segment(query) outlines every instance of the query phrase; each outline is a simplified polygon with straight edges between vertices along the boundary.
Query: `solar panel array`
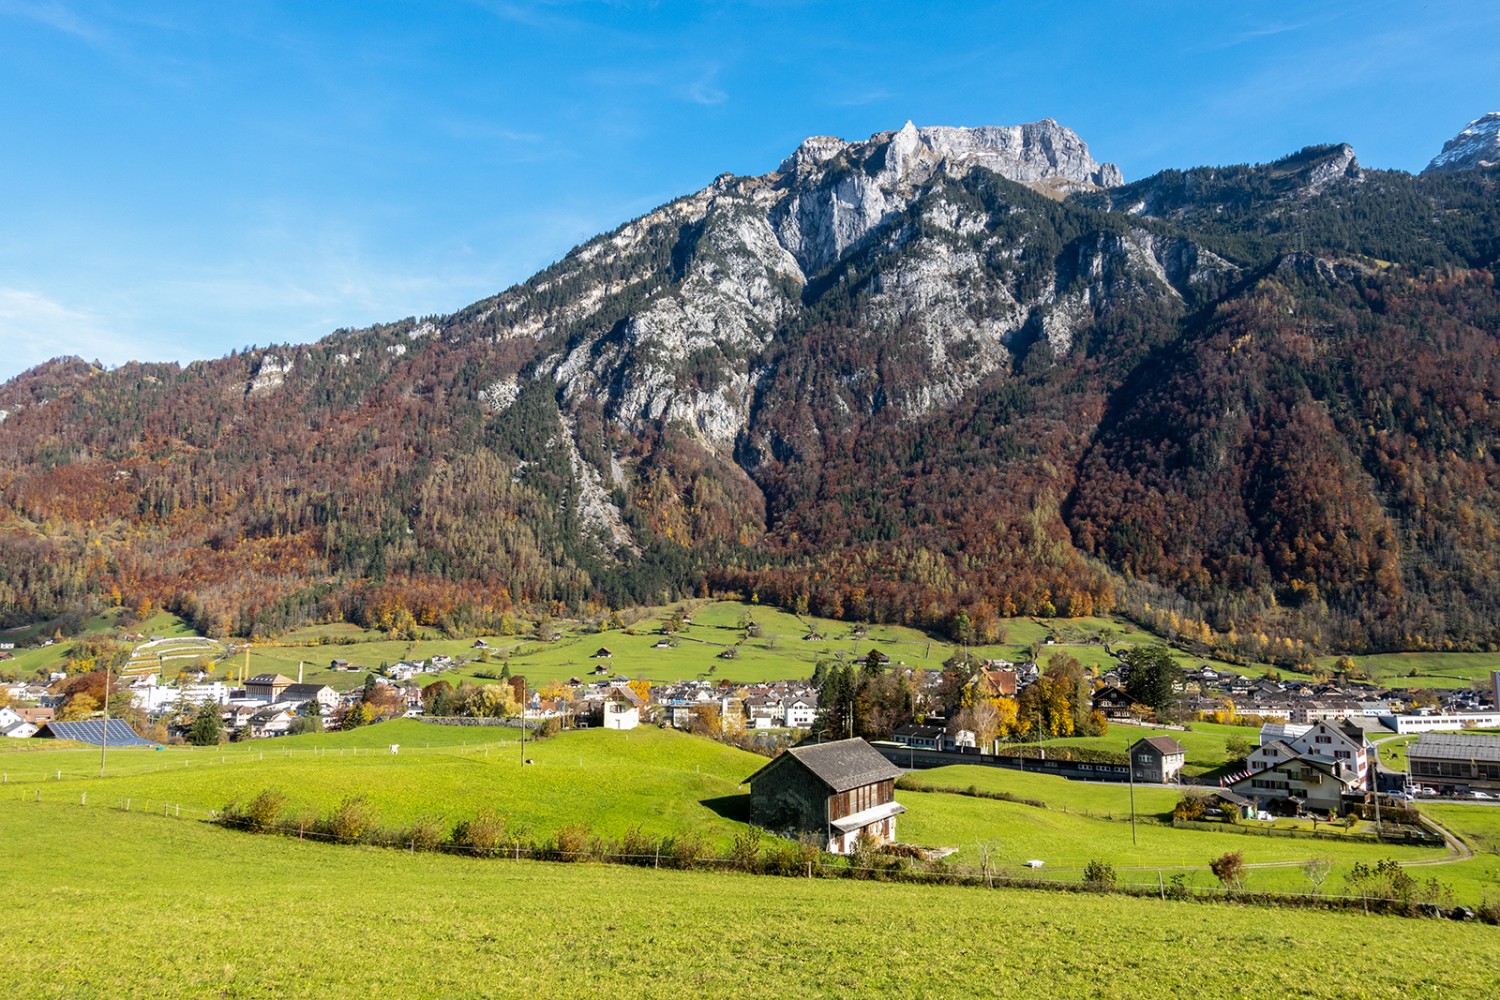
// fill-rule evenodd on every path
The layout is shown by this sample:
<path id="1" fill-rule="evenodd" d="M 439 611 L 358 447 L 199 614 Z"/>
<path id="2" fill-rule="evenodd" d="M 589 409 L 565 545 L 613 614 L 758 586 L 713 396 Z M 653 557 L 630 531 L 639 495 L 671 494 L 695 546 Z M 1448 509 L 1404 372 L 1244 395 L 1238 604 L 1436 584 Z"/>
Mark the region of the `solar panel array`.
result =
<path id="1" fill-rule="evenodd" d="M 38 734 L 100 746 L 105 744 L 106 733 L 104 720 L 85 720 L 69 722 L 50 722 L 43 727 L 44 732 Z M 108 721 L 107 742 L 108 747 L 155 746 L 151 742 L 143 739 L 124 720 L 112 719 Z"/>

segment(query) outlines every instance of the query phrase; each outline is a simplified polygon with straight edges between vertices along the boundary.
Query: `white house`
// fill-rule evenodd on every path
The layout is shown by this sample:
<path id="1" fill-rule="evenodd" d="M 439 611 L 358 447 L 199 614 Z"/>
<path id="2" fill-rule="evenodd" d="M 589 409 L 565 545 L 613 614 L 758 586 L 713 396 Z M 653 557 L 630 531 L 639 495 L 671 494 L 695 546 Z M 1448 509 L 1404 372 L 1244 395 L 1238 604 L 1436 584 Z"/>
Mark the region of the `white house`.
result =
<path id="1" fill-rule="evenodd" d="M 639 709 L 633 704 L 624 700 L 611 698 L 605 700 L 602 705 L 603 719 L 602 724 L 604 728 L 626 730 L 636 728 L 639 724 Z"/>

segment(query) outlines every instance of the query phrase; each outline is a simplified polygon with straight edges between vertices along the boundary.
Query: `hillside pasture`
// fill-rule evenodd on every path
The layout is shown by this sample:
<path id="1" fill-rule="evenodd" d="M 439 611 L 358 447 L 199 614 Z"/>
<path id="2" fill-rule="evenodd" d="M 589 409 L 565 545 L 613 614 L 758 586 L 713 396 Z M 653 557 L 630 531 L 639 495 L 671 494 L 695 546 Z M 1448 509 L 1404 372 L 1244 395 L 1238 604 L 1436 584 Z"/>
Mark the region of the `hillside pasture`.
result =
<path id="1" fill-rule="evenodd" d="M 1471 999 L 1492 993 L 1494 972 L 1481 962 L 1454 958 L 1489 954 L 1495 930 L 1481 926 L 1301 910 L 1292 920 L 1260 907 L 966 887 L 936 887 L 466 858 L 254 836 L 183 820 L 58 804 L 0 801 L 0 833 L 16 871 L 45 873 L 31 906 L 0 909 L 0 937 L 29 997 L 123 1000 L 181 996 L 316 998 L 507 996 L 670 998 L 774 995 L 997 998 L 1133 996 L 1171 998 L 1256 992 L 1270 996 Z M 1389 935 L 1401 941 L 1377 962 L 1332 962 L 1312 942 L 1362 939 Z M 275 949 L 267 948 L 267 920 L 275 918 Z"/>

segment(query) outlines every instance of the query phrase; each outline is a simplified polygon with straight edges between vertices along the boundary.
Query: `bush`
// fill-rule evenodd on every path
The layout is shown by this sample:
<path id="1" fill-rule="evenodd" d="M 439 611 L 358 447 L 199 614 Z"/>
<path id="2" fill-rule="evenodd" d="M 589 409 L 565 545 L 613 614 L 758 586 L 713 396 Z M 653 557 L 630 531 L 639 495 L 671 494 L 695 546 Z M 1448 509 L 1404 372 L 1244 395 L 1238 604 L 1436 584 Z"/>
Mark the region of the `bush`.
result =
<path id="1" fill-rule="evenodd" d="M 730 857 L 736 870 L 748 872 L 758 871 L 762 835 L 760 830 L 753 827 L 735 834 L 730 847 Z"/>
<path id="2" fill-rule="evenodd" d="M 613 846 L 613 852 L 618 860 L 628 864 L 643 865 L 653 865 L 657 856 L 657 841 L 646 833 L 637 825 L 630 828 Z"/>
<path id="3" fill-rule="evenodd" d="M 422 815 L 400 835 L 401 844 L 420 851 L 435 851 L 447 841 L 448 836 L 440 818 L 428 815 Z"/>
<path id="4" fill-rule="evenodd" d="M 1209 865 L 1211 871 L 1226 889 L 1238 890 L 1244 887 L 1246 879 L 1246 870 L 1243 858 L 1243 852 L 1235 851 L 1226 853 L 1211 861 Z"/>
<path id="5" fill-rule="evenodd" d="M 461 849 L 480 857 L 491 856 L 498 853 L 504 848 L 506 840 L 506 820 L 489 807 L 481 807 L 472 819 L 458 823 L 453 829 L 452 842 Z"/>
<path id="6" fill-rule="evenodd" d="M 1114 887 L 1117 881 L 1117 875 L 1113 865 L 1107 862 L 1098 860 L 1091 860 L 1084 869 L 1083 876 L 1083 882 L 1093 888 L 1103 890 Z"/>
<path id="7" fill-rule="evenodd" d="M 278 789 L 268 788 L 261 792 L 250 802 L 245 811 L 248 829 L 258 833 L 274 829 L 280 817 L 286 801 L 285 797 Z"/>
<path id="8" fill-rule="evenodd" d="M 556 832 L 547 851 L 548 856 L 555 860 L 570 862 L 584 860 L 590 846 L 591 831 L 588 825 L 583 823 L 576 823 L 565 826 Z"/>
<path id="9" fill-rule="evenodd" d="M 327 816 L 323 825 L 326 833 L 334 839 L 344 843 L 359 843 L 368 838 L 375 829 L 375 815 L 368 801 L 363 795 L 346 796 L 334 810 Z"/>
<path id="10" fill-rule="evenodd" d="M 1500 901 L 1491 901 L 1487 895 L 1476 909 L 1476 916 L 1483 922 L 1490 925 L 1500 925 Z"/>
<path id="11" fill-rule="evenodd" d="M 1179 821 L 1200 821 L 1205 817 L 1206 807 L 1203 795 L 1185 794 L 1173 809 L 1173 819 Z"/>
<path id="12" fill-rule="evenodd" d="M 672 866 L 683 869 L 694 868 L 711 856 L 709 846 L 700 834 L 690 831 L 669 839 L 663 843 L 663 854 L 670 857 Z"/>

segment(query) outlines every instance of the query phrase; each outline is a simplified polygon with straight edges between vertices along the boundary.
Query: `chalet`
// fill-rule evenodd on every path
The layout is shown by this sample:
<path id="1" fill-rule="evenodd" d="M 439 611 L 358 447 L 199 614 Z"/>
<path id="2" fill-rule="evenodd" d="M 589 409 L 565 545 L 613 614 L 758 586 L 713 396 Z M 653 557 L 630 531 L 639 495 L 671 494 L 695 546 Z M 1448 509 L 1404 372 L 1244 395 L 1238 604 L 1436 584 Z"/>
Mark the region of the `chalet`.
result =
<path id="1" fill-rule="evenodd" d="M 251 714 L 248 721 L 249 733 L 253 738 L 266 738 L 284 735 L 289 731 L 294 716 L 284 709 L 274 705 Z"/>
<path id="2" fill-rule="evenodd" d="M 1240 776 L 1228 782 L 1228 787 L 1238 794 L 1249 797 L 1260 803 L 1269 800 L 1283 800 L 1294 814 L 1308 808 L 1330 813 L 1341 813 L 1344 807 L 1345 795 L 1359 790 L 1359 779 L 1352 765 L 1320 754 L 1305 754 L 1296 758 L 1280 762 L 1262 770 Z"/>
<path id="3" fill-rule="evenodd" d="M 14 709 L 23 720 L 39 727 L 53 721 L 55 717 L 55 710 L 51 707 L 42 707 L 22 707 Z"/>
<path id="4" fill-rule="evenodd" d="M 1321 720 L 1308 724 L 1264 724 L 1260 732 L 1261 745 L 1247 758 L 1247 768 L 1251 773 L 1268 768 L 1283 761 L 1295 759 L 1308 755 L 1323 756 L 1349 765 L 1361 784 L 1365 783 L 1369 774 L 1371 745 L 1360 726 L 1346 721 L 1336 724 Z"/>
<path id="5" fill-rule="evenodd" d="M 663 637 L 654 644 L 652 648 L 657 649 L 667 649 L 673 647 L 670 638 Z"/>
<path id="6" fill-rule="evenodd" d="M 283 692 L 294 683 L 291 679 L 278 673 L 273 674 L 262 674 L 252 677 L 245 682 L 246 697 L 268 702 L 275 702 L 281 699 Z"/>
<path id="7" fill-rule="evenodd" d="M 1406 750 L 1412 779 L 1424 785 L 1446 791 L 1484 791 L 1490 794 L 1500 793 L 1500 737 L 1492 736 L 1444 733 L 1426 733 Z"/>
<path id="8" fill-rule="evenodd" d="M 817 713 L 817 700 L 815 696 L 807 695 L 788 699 L 784 704 L 784 717 L 783 724 L 788 727 L 797 728 L 808 728 L 814 724 Z"/>
<path id="9" fill-rule="evenodd" d="M 789 749 L 745 780 L 750 786 L 750 822 L 779 835 L 794 837 L 811 835 L 831 853 L 850 854 L 861 834 L 867 834 L 880 844 L 895 842 L 896 817 L 906 809 L 894 801 L 894 780 L 902 772 L 862 739 L 849 739 Z"/>
<path id="10" fill-rule="evenodd" d="M 640 714 L 645 705 L 644 700 L 629 687 L 615 686 L 603 699 L 600 705 L 600 723 L 604 728 L 626 730 L 636 728 L 640 723 Z"/>
<path id="11" fill-rule="evenodd" d="M 975 683 L 989 698 L 1002 697 L 1015 697 L 1017 690 L 1017 675 L 1015 670 L 1003 668 L 983 668 L 975 673 Z"/>
<path id="12" fill-rule="evenodd" d="M 1256 747 L 1246 759 L 1245 764 L 1248 771 L 1252 773 L 1273 767 L 1283 762 L 1295 759 L 1299 755 L 1285 740 L 1273 739 Z"/>
<path id="13" fill-rule="evenodd" d="M 1095 693 L 1092 698 L 1092 708 L 1107 719 L 1134 718 L 1136 714 L 1131 710 L 1134 702 L 1126 692 L 1119 687 L 1105 686 Z"/>
<path id="14" fill-rule="evenodd" d="M 593 658 L 600 659 L 605 659 L 612 658 L 613 654 L 611 649 L 607 647 L 601 647 L 592 654 Z"/>
<path id="15" fill-rule="evenodd" d="M 1129 753 L 1134 780 L 1165 784 L 1176 781 L 1185 762 L 1185 750 L 1174 738 L 1167 736 L 1144 737 L 1131 746 Z"/>

